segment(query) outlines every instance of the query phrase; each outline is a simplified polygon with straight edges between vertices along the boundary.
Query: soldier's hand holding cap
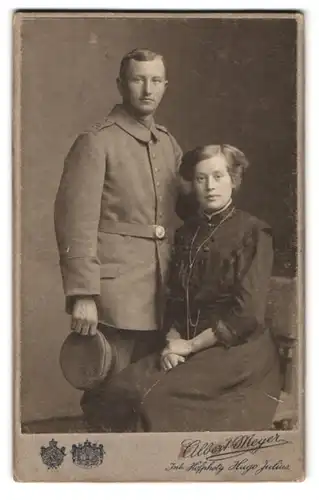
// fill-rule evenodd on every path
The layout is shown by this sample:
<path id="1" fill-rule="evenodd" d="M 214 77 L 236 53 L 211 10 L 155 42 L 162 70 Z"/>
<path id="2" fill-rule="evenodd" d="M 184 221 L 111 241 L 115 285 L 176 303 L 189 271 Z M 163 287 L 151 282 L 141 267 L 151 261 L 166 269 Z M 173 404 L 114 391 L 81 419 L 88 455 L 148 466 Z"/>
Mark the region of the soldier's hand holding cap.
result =
<path id="1" fill-rule="evenodd" d="M 72 313 L 71 329 L 81 335 L 95 335 L 97 327 L 98 321 L 98 316 L 97 307 L 95 301 L 92 297 L 80 297 L 75 300 Z"/>

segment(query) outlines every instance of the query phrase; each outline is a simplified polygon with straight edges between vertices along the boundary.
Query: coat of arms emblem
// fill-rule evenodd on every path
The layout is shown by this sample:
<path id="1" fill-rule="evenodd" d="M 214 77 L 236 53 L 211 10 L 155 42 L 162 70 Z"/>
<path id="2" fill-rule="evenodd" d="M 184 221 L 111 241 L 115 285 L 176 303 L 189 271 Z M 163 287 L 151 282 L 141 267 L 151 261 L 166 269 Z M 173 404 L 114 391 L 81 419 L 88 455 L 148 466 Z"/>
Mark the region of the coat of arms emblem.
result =
<path id="1" fill-rule="evenodd" d="M 63 462 L 64 458 L 66 454 L 65 451 L 65 447 L 58 448 L 57 443 L 53 438 L 47 447 L 42 446 L 40 450 L 40 454 L 43 462 L 47 467 L 49 469 L 58 469 Z"/>
<path id="2" fill-rule="evenodd" d="M 73 463 L 78 466 L 84 468 L 89 468 L 96 467 L 102 464 L 105 452 L 102 444 L 92 443 L 87 439 L 84 443 L 80 443 L 77 445 L 73 444 L 71 449 L 72 459 Z"/>

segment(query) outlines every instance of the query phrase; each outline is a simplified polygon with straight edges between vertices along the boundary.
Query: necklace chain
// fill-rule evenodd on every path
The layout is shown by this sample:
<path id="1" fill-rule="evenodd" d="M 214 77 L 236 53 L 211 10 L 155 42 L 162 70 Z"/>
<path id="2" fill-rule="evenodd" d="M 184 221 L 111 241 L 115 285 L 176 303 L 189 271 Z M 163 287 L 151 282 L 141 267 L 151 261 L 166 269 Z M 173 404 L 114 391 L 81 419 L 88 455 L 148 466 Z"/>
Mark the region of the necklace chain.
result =
<path id="1" fill-rule="evenodd" d="M 231 208 L 233 209 L 220 221 L 218 225 L 213 228 L 213 229 L 200 245 L 197 248 L 194 256 L 192 259 L 192 254 L 193 246 L 196 240 L 200 227 L 198 226 L 192 239 L 190 247 L 189 256 L 189 270 L 186 282 L 186 297 L 187 319 L 187 340 L 191 339 L 190 338 L 190 326 L 194 327 L 194 332 L 191 338 L 195 337 L 200 315 L 200 308 L 197 312 L 197 318 L 194 324 L 191 317 L 190 309 L 189 286 L 193 268 L 195 262 L 198 254 L 201 249 L 211 238 L 222 224 L 229 218 L 234 214 L 235 208 Z"/>

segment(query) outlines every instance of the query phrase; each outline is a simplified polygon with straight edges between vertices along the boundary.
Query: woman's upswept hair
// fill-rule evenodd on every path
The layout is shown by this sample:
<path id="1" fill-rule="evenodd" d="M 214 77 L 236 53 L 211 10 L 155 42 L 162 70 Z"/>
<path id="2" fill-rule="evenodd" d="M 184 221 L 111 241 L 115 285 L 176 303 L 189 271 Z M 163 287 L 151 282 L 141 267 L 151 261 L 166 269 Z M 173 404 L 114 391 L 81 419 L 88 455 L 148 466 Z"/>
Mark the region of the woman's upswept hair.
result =
<path id="1" fill-rule="evenodd" d="M 239 189 L 245 170 L 248 168 L 249 164 L 247 159 L 243 152 L 233 146 L 226 144 L 221 145 L 207 145 L 198 147 L 184 154 L 180 168 L 180 174 L 183 179 L 187 181 L 191 181 L 194 179 L 195 167 L 201 161 L 206 160 L 219 155 L 223 155 L 227 162 L 228 171 L 233 183 L 235 191 Z"/>

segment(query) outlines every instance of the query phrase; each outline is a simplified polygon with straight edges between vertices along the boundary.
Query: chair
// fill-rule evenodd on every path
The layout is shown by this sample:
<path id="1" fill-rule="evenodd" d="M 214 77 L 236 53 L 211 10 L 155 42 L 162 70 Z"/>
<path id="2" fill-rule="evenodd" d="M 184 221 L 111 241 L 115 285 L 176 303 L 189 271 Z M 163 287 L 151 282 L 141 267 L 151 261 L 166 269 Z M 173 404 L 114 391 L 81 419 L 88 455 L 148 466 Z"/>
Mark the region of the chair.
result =
<path id="1" fill-rule="evenodd" d="M 272 333 L 280 354 L 281 370 L 283 379 L 282 390 L 276 414 L 273 423 L 273 428 L 283 430 L 292 429 L 298 424 L 298 352 L 297 313 L 298 309 L 297 296 L 297 284 L 296 279 L 292 279 L 279 277 L 272 277 L 269 290 L 266 314 L 266 323 Z"/>

